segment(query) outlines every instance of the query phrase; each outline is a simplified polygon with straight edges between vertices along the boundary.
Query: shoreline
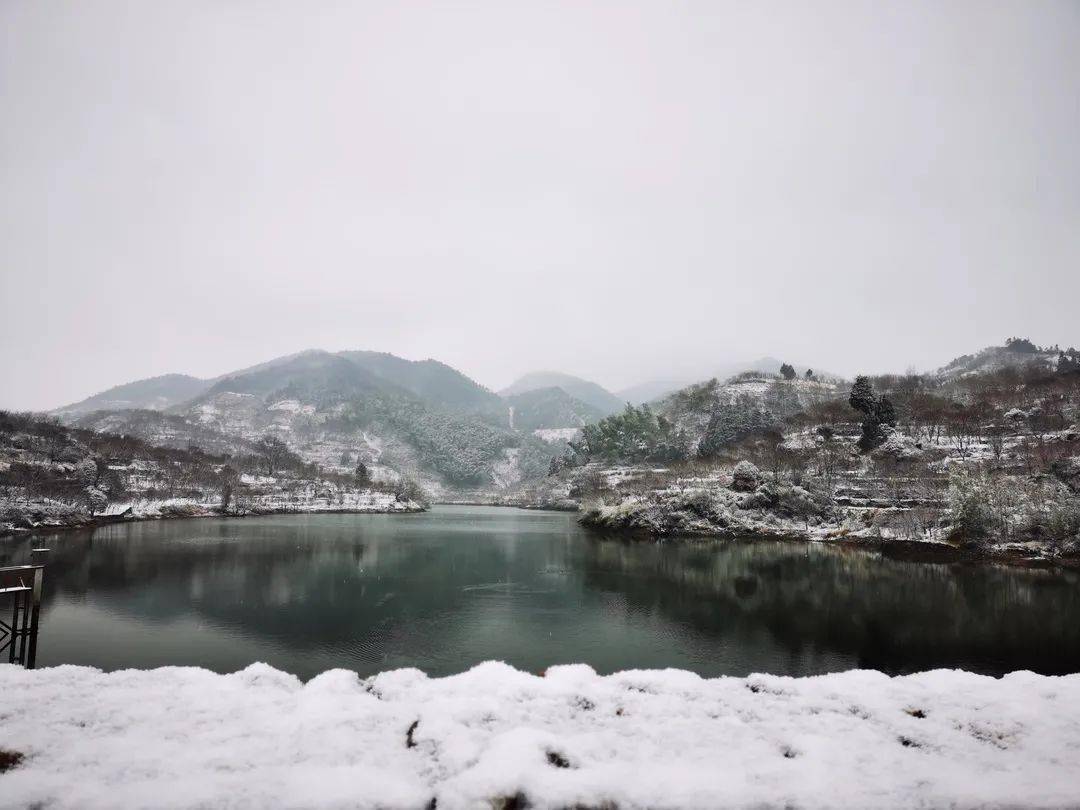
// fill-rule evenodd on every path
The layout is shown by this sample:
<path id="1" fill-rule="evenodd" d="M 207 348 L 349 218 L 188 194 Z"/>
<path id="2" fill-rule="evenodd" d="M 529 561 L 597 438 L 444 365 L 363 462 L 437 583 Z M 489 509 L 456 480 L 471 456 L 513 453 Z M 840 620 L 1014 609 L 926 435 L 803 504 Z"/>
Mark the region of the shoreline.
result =
<path id="1" fill-rule="evenodd" d="M 137 523 L 167 520 L 191 520 L 211 518 L 237 519 L 283 515 L 341 514 L 374 515 L 418 514 L 428 511 L 430 507 L 415 505 L 399 509 L 329 508 L 295 508 L 291 507 L 256 509 L 223 513 L 215 508 L 198 505 L 181 510 L 132 515 L 109 515 L 92 517 L 73 523 L 51 524 L 40 524 L 29 527 L 0 528 L 0 541 L 45 534 L 84 530 L 92 531 L 105 526 L 129 523 Z"/>
<path id="2" fill-rule="evenodd" d="M 563 504 L 551 504 L 500 502 L 493 502 L 470 499 L 457 499 L 453 500 L 440 500 L 431 502 L 433 506 L 478 506 L 504 508 L 514 508 L 532 511 L 545 511 L 565 513 L 579 513 L 581 508 L 577 505 Z"/>
<path id="3" fill-rule="evenodd" d="M 578 523 L 596 538 L 625 542 L 670 542 L 692 544 L 744 541 L 749 542 L 772 541 L 796 544 L 811 543 L 880 553 L 885 558 L 903 562 L 949 564 L 998 564 L 1027 568 L 1080 570 L 1080 554 L 1051 556 L 1032 555 L 1018 549 L 993 549 L 965 548 L 942 541 L 917 540 L 876 535 L 819 535 L 794 529 L 770 531 L 738 530 L 687 532 L 659 534 L 644 528 L 622 528 L 593 523 L 587 517 L 588 513 L 583 511 Z"/>
<path id="4" fill-rule="evenodd" d="M 166 520 L 189 520 L 211 518 L 234 519 L 288 515 L 346 514 L 361 515 L 399 515 L 421 514 L 436 506 L 473 506 L 566 514 L 577 513 L 581 517 L 576 521 L 592 538 L 611 541 L 696 544 L 711 543 L 772 541 L 796 544 L 812 543 L 879 553 L 885 558 L 903 562 L 945 564 L 994 564 L 1037 569 L 1080 570 L 1080 554 L 1051 557 L 1030 555 L 1016 549 L 985 549 L 963 548 L 946 542 L 861 535 L 818 536 L 801 530 L 751 531 L 739 530 L 684 532 L 660 534 L 641 528 L 622 528 L 595 524 L 586 519 L 587 511 L 567 505 L 500 503 L 463 499 L 436 501 L 427 506 L 414 505 L 398 509 L 318 508 L 291 507 L 252 509 L 224 514 L 212 507 L 193 505 L 171 511 L 132 515 L 99 516 L 75 523 L 57 524 L 41 524 L 30 527 L 0 528 L 0 542 L 37 535 L 83 530 L 92 531 L 109 525 Z"/>

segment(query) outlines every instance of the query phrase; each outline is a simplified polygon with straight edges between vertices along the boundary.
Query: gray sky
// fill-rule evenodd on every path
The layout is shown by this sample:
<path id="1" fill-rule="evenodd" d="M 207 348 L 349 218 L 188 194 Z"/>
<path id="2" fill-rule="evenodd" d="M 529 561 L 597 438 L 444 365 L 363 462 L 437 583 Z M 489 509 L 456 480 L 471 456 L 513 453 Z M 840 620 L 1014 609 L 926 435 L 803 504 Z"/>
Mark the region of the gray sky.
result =
<path id="1" fill-rule="evenodd" d="M 1043 343 L 1080 343 L 1080 2 L 785 3 L 724 2 L 198 2 L 1 0 L 0 13 L 0 407 L 49 408 L 128 380 L 177 370 L 206 377 L 305 348 L 365 348 L 443 360 L 496 389 L 525 371 L 548 367 L 582 375 L 614 388 L 652 377 L 703 376 L 720 363 L 768 354 L 845 373 L 931 367 L 1016 333 Z"/>

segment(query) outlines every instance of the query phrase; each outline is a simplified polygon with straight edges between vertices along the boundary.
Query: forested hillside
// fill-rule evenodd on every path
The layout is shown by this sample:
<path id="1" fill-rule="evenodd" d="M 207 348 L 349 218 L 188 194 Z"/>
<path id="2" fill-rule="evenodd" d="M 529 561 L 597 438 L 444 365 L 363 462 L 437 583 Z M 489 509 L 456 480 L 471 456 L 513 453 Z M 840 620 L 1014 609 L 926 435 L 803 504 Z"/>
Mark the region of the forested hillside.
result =
<path id="1" fill-rule="evenodd" d="M 578 428 L 602 418 L 606 414 L 599 409 L 572 396 L 559 387 L 549 387 L 508 395 L 504 398 L 512 410 L 512 425 L 517 429 L 530 432 L 539 430 L 563 428 Z"/>
<path id="2" fill-rule="evenodd" d="M 359 512 L 414 511 L 423 507 L 424 495 L 414 483 L 400 477 L 378 480 L 360 463 L 347 473 L 324 470 L 304 460 L 272 436 L 230 453 L 152 445 L 136 437 L 64 426 L 54 419 L 0 411 L 0 535 L 43 526 L 77 526 L 105 520 L 310 511 L 348 511 Z"/>
<path id="3" fill-rule="evenodd" d="M 548 479 L 521 494 L 526 499 L 560 505 L 581 504 L 588 524 L 606 529 L 650 534 L 785 535 L 826 539 L 912 540 L 965 551 L 1070 559 L 1080 553 L 1080 354 L 1072 350 L 1042 349 L 1011 341 L 929 374 L 862 376 L 849 383 L 819 382 L 794 375 L 740 375 L 724 384 L 714 381 L 680 390 L 654 408 L 633 407 L 588 427 L 552 465 Z"/>
<path id="4" fill-rule="evenodd" d="M 196 447 L 217 452 L 243 452 L 266 436 L 275 436 L 306 461 L 345 475 L 360 461 L 387 478 L 400 474 L 418 479 L 432 494 L 455 494 L 509 486 L 543 474 L 565 444 L 534 437 L 531 428 L 511 425 L 510 404 L 457 371 L 437 361 L 409 361 L 385 353 L 307 351 L 219 377 L 195 397 L 160 412 L 144 409 L 119 409 L 65 412 L 62 416 L 80 427 L 134 435 L 148 442 L 176 448 Z M 563 408 L 534 410 L 526 419 L 542 426 L 563 427 L 559 420 L 565 415 L 571 428 L 596 415 L 589 407 L 568 399 Z"/>

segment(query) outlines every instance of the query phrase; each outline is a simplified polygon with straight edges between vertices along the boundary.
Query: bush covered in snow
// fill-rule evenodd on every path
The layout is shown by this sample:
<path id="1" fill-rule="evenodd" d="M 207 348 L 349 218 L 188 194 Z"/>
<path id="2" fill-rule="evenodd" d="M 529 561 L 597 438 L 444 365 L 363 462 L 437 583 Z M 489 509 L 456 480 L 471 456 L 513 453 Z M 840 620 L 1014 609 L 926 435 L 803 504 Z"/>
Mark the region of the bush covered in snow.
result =
<path id="1" fill-rule="evenodd" d="M 953 472 L 950 481 L 949 517 L 956 535 L 962 540 L 975 543 L 1036 541 L 1042 543 L 1053 553 L 1076 550 L 1080 545 L 1080 499 L 1059 482 L 1049 478 L 1031 479 L 961 468 Z"/>
<path id="2" fill-rule="evenodd" d="M 761 484 L 762 478 L 760 471 L 754 464 L 746 460 L 741 460 L 734 468 L 732 472 L 732 481 L 731 488 L 737 491 L 753 491 Z"/>

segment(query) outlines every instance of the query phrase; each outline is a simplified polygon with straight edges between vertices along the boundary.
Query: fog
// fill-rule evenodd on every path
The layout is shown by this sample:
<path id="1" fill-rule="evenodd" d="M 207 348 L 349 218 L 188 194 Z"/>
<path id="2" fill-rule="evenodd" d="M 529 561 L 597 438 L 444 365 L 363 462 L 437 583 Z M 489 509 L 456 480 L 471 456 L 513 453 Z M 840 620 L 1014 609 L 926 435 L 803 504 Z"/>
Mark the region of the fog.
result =
<path id="1" fill-rule="evenodd" d="M 788 3 L 51 2 L 6 0 L 0 8 L 0 407 L 49 409 L 128 380 L 174 371 L 210 376 L 305 348 L 385 350 L 411 358 L 437 357 L 496 390 L 530 369 L 559 369 L 617 388 L 653 377 L 703 377 L 728 362 L 768 355 L 841 373 L 931 368 L 1013 334 L 1044 343 L 1079 344 L 1080 249 L 1080 5 L 1068 2 Z"/>

